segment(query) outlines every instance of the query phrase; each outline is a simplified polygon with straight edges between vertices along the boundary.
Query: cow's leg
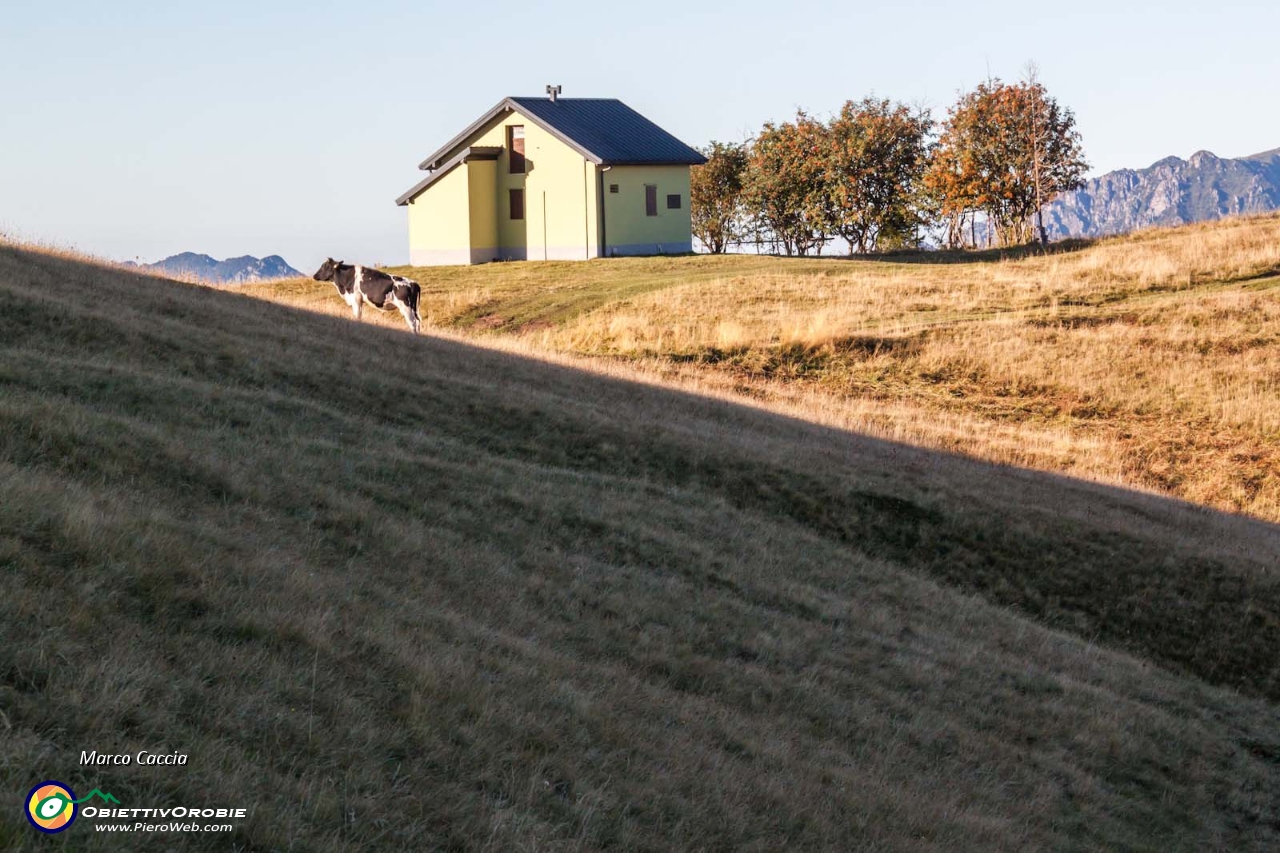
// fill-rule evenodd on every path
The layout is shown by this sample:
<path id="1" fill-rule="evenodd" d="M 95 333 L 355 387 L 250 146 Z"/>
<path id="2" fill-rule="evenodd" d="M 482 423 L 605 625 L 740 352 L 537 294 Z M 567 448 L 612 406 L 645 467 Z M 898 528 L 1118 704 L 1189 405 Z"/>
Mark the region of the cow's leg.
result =
<path id="1" fill-rule="evenodd" d="M 397 279 L 397 283 L 392 293 L 394 297 L 394 302 L 401 312 L 410 328 L 415 335 L 419 334 L 420 326 L 420 317 L 418 309 L 419 295 L 419 287 L 417 283 L 407 280 Z"/>
<path id="2" fill-rule="evenodd" d="M 357 290 L 353 295 L 352 307 L 354 318 L 359 322 L 362 318 L 363 295 Z"/>
<path id="3" fill-rule="evenodd" d="M 416 313 L 397 295 L 393 293 L 389 295 L 389 299 L 398 309 L 404 318 L 408 326 L 415 335 L 419 334 L 419 319 Z"/>
<path id="4" fill-rule="evenodd" d="M 401 302 L 398 305 L 400 310 L 413 334 L 419 334 L 419 317 L 408 306 Z"/>

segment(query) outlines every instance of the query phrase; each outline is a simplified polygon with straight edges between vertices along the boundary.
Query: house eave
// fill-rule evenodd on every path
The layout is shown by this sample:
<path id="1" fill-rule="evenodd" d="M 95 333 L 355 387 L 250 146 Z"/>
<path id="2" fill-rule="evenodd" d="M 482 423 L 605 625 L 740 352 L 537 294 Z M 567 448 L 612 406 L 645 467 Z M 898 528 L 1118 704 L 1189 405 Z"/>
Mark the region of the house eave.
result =
<path id="1" fill-rule="evenodd" d="M 396 199 L 396 206 L 404 206 L 457 166 L 470 161 L 490 161 L 497 160 L 503 149 L 495 146 L 471 146 L 464 149 L 455 156 L 437 168 L 432 170 L 430 174 Z"/>
<path id="2" fill-rule="evenodd" d="M 505 98 L 497 104 L 455 137 L 420 163 L 418 169 L 423 170 L 432 170 L 437 168 L 448 153 L 456 148 L 477 132 L 496 116 L 505 110 L 511 110 L 515 108 L 510 98 Z"/>
<path id="3" fill-rule="evenodd" d="M 437 169 L 446 156 L 504 112 L 517 112 L 519 107 L 512 98 L 506 97 L 455 137 L 419 164 L 419 170 L 432 170 Z M 604 160 L 558 130 L 535 116 L 530 115 L 525 117 L 579 153 L 588 160 L 598 165 L 604 165 Z"/>
<path id="4" fill-rule="evenodd" d="M 645 166 L 691 166 L 704 165 L 707 161 L 704 156 L 697 159 L 659 160 L 634 160 L 630 161 L 616 160 L 599 161 L 600 165 L 612 167 Z"/>

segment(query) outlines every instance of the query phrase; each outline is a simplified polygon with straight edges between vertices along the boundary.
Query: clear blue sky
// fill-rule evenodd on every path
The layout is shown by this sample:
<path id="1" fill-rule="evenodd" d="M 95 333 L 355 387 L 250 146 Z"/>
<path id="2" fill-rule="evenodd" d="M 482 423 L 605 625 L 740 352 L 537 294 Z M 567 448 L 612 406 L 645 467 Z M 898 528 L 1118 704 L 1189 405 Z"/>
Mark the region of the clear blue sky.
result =
<path id="1" fill-rule="evenodd" d="M 825 116 L 846 100 L 872 93 L 931 106 L 941 116 L 958 93 L 990 74 L 1013 80 L 1033 58 L 1051 92 L 1075 110 L 1094 172 L 1147 165 L 1163 156 L 1209 149 L 1222 156 L 1240 156 L 1280 147 L 1280 2 L 1030 2 L 766 3 L 753 0 L 716 5 L 660 0 L 618 6 L 548 2 L 241 2 L 108 2 L 4 0 L 0 31 L 0 231 L 115 258 L 153 260 L 185 249 L 222 256 L 279 254 L 308 273 L 328 254 L 366 262 L 400 263 L 407 257 L 404 213 L 392 200 L 418 179 L 418 161 L 506 94 L 541 94 L 546 83 L 562 83 L 565 96 L 619 97 L 690 144 L 746 137 L 765 120 L 788 118 L 797 107 Z"/>

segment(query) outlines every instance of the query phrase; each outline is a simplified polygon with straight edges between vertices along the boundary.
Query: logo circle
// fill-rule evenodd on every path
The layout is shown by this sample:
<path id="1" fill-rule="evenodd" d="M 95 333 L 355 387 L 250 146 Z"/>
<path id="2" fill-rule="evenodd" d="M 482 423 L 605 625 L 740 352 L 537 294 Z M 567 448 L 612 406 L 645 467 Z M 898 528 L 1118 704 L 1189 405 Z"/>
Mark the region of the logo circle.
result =
<path id="1" fill-rule="evenodd" d="M 26 800 L 26 812 L 28 820 L 34 827 L 42 832 L 51 834 L 61 832 L 70 826 L 78 812 L 74 794 L 69 787 L 53 780 L 47 780 L 32 787 Z"/>

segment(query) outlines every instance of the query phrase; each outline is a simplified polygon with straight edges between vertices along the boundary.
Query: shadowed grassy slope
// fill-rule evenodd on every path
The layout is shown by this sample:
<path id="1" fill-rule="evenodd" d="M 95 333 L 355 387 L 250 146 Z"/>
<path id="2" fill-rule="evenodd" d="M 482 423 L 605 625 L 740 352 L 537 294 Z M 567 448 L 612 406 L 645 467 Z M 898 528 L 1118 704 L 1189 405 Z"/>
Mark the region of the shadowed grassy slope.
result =
<path id="1" fill-rule="evenodd" d="M 696 397 L 19 250 L 0 246 L 0 565 L 5 584 L 0 672 L 5 789 L 20 792 L 44 777 L 112 792 L 124 805 L 206 802 L 254 808 L 233 837 L 182 837 L 185 846 L 221 849 L 843 849 L 1261 849 L 1280 842 L 1280 723 L 1277 718 L 1277 528 L 1156 498 L 884 443 Z M 187 751 L 192 762 L 180 771 L 76 767 L 78 751 Z M 43 847 L 15 808 L 0 813 L 0 847 Z M 77 849 L 110 849 L 107 838 L 76 825 Z M 991 605 L 1014 604 L 1040 621 Z"/>

